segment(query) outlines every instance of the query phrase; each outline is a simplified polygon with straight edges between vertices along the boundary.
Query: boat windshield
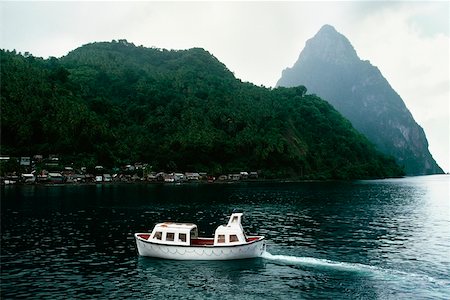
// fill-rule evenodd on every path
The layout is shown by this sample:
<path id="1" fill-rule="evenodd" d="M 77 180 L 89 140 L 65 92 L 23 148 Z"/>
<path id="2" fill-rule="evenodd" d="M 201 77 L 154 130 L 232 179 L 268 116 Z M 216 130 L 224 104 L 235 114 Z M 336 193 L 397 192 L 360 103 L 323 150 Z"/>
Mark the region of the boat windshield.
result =
<path id="1" fill-rule="evenodd" d="M 197 239 L 198 237 L 198 230 L 196 226 L 195 228 L 191 229 L 190 233 L 190 237 L 191 241 L 193 239 Z"/>

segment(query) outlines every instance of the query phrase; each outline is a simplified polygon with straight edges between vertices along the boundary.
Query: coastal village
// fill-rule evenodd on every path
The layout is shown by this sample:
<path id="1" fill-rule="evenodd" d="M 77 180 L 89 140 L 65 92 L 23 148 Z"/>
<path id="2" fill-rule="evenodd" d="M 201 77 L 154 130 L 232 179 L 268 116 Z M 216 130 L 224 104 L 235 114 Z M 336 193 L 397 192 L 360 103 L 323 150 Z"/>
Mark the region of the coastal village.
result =
<path id="1" fill-rule="evenodd" d="M 32 157 L 16 157 L 0 156 L 0 162 L 1 172 L 0 181 L 2 185 L 23 184 L 84 184 L 93 183 L 97 184 L 118 183 L 146 182 L 153 183 L 173 183 L 196 182 L 212 183 L 215 182 L 234 182 L 246 180 L 254 180 L 258 179 L 258 172 L 254 171 L 243 171 L 227 174 L 214 175 L 199 171 L 185 172 L 155 172 L 149 164 L 138 162 L 110 169 L 99 165 L 92 168 L 82 167 L 75 167 L 73 163 L 66 164 L 62 163 L 59 157 L 54 155 L 45 158 L 41 155 L 35 155 Z"/>

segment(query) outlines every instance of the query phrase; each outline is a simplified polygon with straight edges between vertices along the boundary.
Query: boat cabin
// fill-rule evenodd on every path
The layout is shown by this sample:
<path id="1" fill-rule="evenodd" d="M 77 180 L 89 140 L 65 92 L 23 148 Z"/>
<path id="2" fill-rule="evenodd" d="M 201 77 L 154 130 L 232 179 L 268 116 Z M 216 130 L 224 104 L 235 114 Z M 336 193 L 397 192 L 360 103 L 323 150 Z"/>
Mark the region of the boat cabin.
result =
<path id="1" fill-rule="evenodd" d="M 157 224 L 153 230 L 149 238 L 153 241 L 151 242 L 160 243 L 178 245 L 184 245 L 188 246 L 191 244 L 191 240 L 198 238 L 198 230 L 196 224 L 184 223 L 178 223 L 166 222 Z"/>
<path id="2" fill-rule="evenodd" d="M 221 225 L 216 229 L 214 237 L 214 245 L 216 246 L 233 244 L 234 245 L 245 244 L 247 241 L 241 222 L 242 217 L 243 213 L 233 213 L 231 216 L 227 225 Z"/>
<path id="3" fill-rule="evenodd" d="M 248 241 L 241 224 L 242 213 L 233 213 L 231 216 L 227 225 L 220 225 L 215 232 L 214 238 L 198 238 L 198 229 L 195 224 L 187 223 L 178 223 L 168 222 L 156 224 L 151 234 L 144 238 L 150 240 L 154 243 L 170 245 L 189 246 L 223 246 L 238 245 L 247 243 Z"/>

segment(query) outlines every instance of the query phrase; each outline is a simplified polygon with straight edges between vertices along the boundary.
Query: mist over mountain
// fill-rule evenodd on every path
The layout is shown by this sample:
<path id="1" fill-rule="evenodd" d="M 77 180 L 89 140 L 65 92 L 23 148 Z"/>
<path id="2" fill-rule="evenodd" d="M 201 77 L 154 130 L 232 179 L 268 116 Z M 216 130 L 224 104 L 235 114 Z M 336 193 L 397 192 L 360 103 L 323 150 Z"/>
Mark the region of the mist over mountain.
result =
<path id="1" fill-rule="evenodd" d="M 284 70 L 276 86 L 292 87 L 302 85 L 306 86 L 309 92 L 316 94 L 330 103 L 344 116 L 349 119 L 354 127 L 363 134 L 382 152 L 395 158 L 398 164 L 404 166 L 407 175 L 417 175 L 443 173 L 428 150 L 428 143 L 423 129 L 417 124 L 401 98 L 390 85 L 378 69 L 369 62 L 361 60 L 347 38 L 338 32 L 330 25 L 324 25 L 314 37 L 308 40 L 297 61 L 292 67 Z"/>
<path id="2" fill-rule="evenodd" d="M 329 104 L 315 95 L 307 95 L 305 87 L 268 89 L 241 82 L 224 65 L 208 52 L 199 48 L 179 51 L 139 47 L 124 40 L 110 42 L 92 43 L 74 50 L 61 59 L 51 58 L 46 60 L 13 52 L 1 51 L 1 108 L 2 154 L 16 156 L 57 154 L 79 166 L 119 166 L 134 162 L 148 162 L 155 170 L 178 171 L 200 171 L 212 174 L 256 170 L 265 178 L 286 178 L 291 177 L 307 179 L 392 177 L 404 174 L 392 158 L 382 155 Z"/>

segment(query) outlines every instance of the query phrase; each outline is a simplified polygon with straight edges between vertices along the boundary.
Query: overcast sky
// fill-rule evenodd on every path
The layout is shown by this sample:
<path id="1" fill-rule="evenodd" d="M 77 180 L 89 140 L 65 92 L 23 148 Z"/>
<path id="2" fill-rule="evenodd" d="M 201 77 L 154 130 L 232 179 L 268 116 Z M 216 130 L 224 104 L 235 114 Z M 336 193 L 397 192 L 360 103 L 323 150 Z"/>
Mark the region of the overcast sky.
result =
<path id="1" fill-rule="evenodd" d="M 69 51 L 89 42 L 125 39 L 137 45 L 170 49 L 205 48 L 227 66 L 239 79 L 272 88 L 281 76 L 282 70 L 294 64 L 305 44 L 324 24 L 330 24 L 349 39 L 360 57 L 378 67 L 393 87 L 403 99 L 417 121 L 425 130 L 433 157 L 446 172 L 450 171 L 450 33 L 450 2 L 371 2 L 365 1 L 339 2 L 125 2 L 0 2 L 0 48 L 28 52 L 42 57 L 66 55 Z"/>

